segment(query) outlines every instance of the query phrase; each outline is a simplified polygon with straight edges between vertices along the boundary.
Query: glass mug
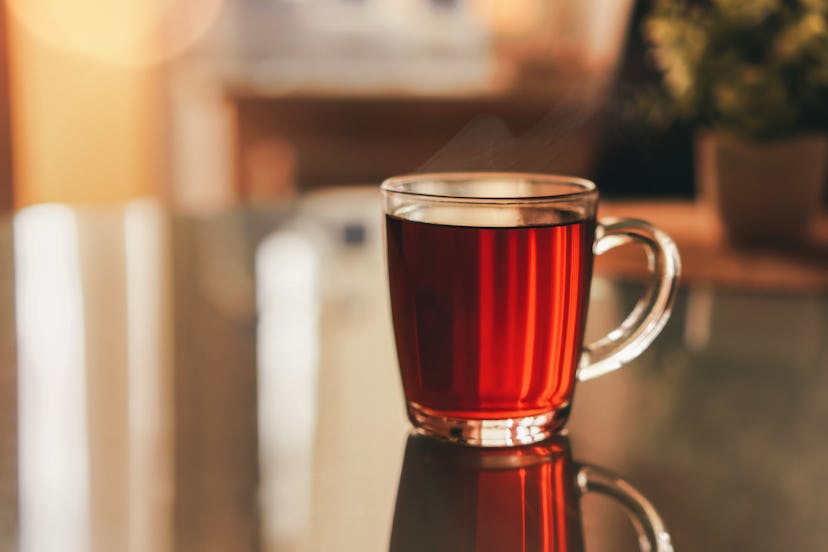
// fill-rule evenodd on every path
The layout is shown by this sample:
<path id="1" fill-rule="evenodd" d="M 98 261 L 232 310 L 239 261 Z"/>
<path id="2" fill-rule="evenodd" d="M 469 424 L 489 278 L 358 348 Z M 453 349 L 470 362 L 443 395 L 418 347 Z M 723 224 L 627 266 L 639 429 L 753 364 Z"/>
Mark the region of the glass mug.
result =
<path id="1" fill-rule="evenodd" d="M 598 193 L 594 184 L 584 179 L 551 175 L 512 173 L 438 173 L 393 177 L 382 184 L 390 295 L 398 359 L 409 418 L 418 432 L 474 446 L 510 446 L 539 442 L 563 426 L 568 418 L 576 379 L 582 382 L 616 369 L 637 356 L 653 341 L 668 319 L 677 288 L 680 260 L 675 244 L 665 233 L 645 222 L 631 219 L 606 219 L 596 222 Z M 584 347 L 583 339 L 594 255 L 634 240 L 645 248 L 652 278 L 642 298 L 620 326 L 603 338 Z"/>
<path id="2" fill-rule="evenodd" d="M 672 552 L 671 538 L 659 514 L 648 500 L 626 481 L 605 469 L 573 461 L 568 439 L 560 434 L 540 443 L 514 448 L 482 448 L 462 447 L 413 434 L 408 438 L 400 479 L 389 547 L 390 552 L 489 552 L 527 550 L 547 552 L 584 552 L 584 542 L 579 498 L 585 493 L 594 491 L 617 500 L 630 517 L 638 534 L 640 549 L 652 552 Z"/>

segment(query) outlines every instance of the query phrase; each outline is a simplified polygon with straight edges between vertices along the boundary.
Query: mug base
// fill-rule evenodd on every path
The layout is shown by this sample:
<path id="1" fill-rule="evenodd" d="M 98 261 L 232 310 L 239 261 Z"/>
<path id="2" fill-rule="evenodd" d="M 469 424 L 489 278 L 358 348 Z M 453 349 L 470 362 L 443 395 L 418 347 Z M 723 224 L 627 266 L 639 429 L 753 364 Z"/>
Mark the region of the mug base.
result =
<path id="1" fill-rule="evenodd" d="M 437 414 L 410 401 L 407 405 L 409 418 L 418 433 L 454 443 L 478 447 L 510 447 L 537 443 L 549 437 L 563 427 L 569 415 L 570 408 L 568 404 L 559 409 L 523 417 L 484 419 L 461 418 Z"/>

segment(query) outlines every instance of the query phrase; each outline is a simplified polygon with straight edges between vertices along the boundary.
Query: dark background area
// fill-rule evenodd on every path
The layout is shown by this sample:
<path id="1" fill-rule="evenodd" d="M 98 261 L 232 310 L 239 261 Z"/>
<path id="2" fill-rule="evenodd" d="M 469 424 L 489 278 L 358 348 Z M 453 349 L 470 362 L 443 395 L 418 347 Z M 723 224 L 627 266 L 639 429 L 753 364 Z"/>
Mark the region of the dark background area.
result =
<path id="1" fill-rule="evenodd" d="M 637 1 L 632 14 L 619 73 L 606 110 L 608 122 L 604 131 L 603 145 L 592 176 L 599 185 L 604 196 L 613 197 L 693 197 L 695 192 L 693 158 L 693 130 L 685 125 L 675 125 L 667 129 L 656 129 L 628 112 L 637 94 L 649 86 L 659 85 L 660 76 L 648 60 L 647 49 L 642 36 L 642 21 L 650 6 L 650 1 Z"/>

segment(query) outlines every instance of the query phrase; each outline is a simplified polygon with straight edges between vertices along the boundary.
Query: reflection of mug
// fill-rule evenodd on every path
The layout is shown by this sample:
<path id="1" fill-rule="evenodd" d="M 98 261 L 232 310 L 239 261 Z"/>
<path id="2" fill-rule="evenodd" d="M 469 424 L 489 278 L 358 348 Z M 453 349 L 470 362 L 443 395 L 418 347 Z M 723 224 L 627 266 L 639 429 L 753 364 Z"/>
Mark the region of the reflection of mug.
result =
<path id="1" fill-rule="evenodd" d="M 546 552 L 570 552 L 584 550 L 579 498 L 584 492 L 595 491 L 617 499 L 629 514 L 638 533 L 641 549 L 659 552 L 672 552 L 670 536 L 657 512 L 647 500 L 625 481 L 603 469 L 572 461 L 568 439 L 560 434 L 537 444 L 513 448 L 472 448 L 436 441 L 420 435 L 412 435 L 408 439 L 398 492 L 389 552 L 477 552 L 519 550 Z"/>
<path id="2" fill-rule="evenodd" d="M 576 178 L 508 173 L 449 173 L 395 177 L 383 183 L 388 269 L 397 351 L 409 415 L 414 425 L 423 432 L 472 445 L 503 446 L 540 441 L 566 422 L 576 379 L 585 380 L 616 369 L 642 352 L 660 331 L 668 318 L 676 288 L 680 260 L 673 242 L 661 231 L 637 219 L 595 221 L 598 193 L 592 182 Z M 600 340 L 583 348 L 583 336 L 594 255 L 630 241 L 637 241 L 645 247 L 654 281 L 622 326 Z"/>

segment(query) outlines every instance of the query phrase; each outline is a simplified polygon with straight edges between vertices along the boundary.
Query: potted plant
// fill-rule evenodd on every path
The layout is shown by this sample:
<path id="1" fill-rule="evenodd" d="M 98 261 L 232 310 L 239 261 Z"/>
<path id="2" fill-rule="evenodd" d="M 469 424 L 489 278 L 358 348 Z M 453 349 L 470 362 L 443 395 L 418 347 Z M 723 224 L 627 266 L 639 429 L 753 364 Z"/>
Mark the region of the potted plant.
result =
<path id="1" fill-rule="evenodd" d="M 696 158 L 698 193 L 703 201 L 711 201 L 718 211 L 727 237 L 736 242 L 790 241 L 802 237 L 821 206 L 828 169 L 828 0 L 656 0 L 644 23 L 644 32 L 654 61 L 662 75 L 662 84 L 649 108 L 650 116 L 660 121 L 683 121 L 694 125 L 696 131 Z"/>

